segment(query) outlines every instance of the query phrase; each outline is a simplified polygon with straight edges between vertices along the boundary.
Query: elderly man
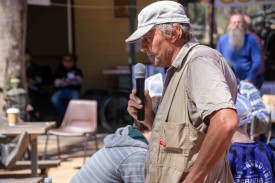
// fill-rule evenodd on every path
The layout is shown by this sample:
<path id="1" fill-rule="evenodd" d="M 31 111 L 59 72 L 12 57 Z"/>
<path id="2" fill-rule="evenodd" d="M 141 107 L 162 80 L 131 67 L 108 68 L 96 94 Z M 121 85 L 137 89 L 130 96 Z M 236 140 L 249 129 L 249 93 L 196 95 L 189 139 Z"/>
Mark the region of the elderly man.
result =
<path id="1" fill-rule="evenodd" d="M 231 183 L 233 180 L 228 163 L 227 152 L 232 136 L 238 124 L 238 120 L 234 104 L 237 94 L 237 85 L 235 76 L 222 55 L 215 50 L 205 46 L 199 45 L 196 39 L 192 36 L 190 24 L 182 6 L 178 3 L 171 1 L 158 1 L 144 8 L 138 15 L 138 29 L 125 41 L 130 43 L 141 39 L 141 50 L 145 52 L 155 67 L 170 67 L 167 72 L 162 99 L 156 114 L 151 110 L 151 102 L 147 90 L 145 93 L 145 106 L 141 105 L 140 99 L 136 97 L 136 90 L 132 91 L 128 105 L 128 112 L 137 120 L 137 109 L 145 107 L 145 119 L 143 122 L 147 127 L 153 131 L 148 148 L 145 167 L 145 182 L 156 183 L 174 183 L 178 182 L 189 183 L 198 183 L 202 182 L 213 183 Z"/>
<path id="2" fill-rule="evenodd" d="M 262 58 L 257 41 L 255 39 L 251 34 L 247 34 L 247 27 L 243 15 L 239 14 L 233 14 L 230 18 L 229 24 L 227 29 L 227 33 L 220 38 L 217 46 L 217 50 L 224 56 L 226 60 L 232 64 L 238 78 L 247 82 L 253 83 L 255 85 L 257 84 L 255 79 L 260 70 L 262 66 Z"/>

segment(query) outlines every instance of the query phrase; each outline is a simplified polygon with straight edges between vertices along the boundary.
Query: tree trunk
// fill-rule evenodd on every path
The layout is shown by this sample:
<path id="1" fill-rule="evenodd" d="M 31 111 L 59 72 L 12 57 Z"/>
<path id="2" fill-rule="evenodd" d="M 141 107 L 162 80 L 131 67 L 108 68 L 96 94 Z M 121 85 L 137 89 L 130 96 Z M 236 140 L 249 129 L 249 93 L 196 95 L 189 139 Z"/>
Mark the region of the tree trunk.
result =
<path id="1" fill-rule="evenodd" d="M 26 80 L 24 54 L 25 56 L 25 48 L 26 26 L 26 22 L 27 0 L 0 0 L 0 45 L 0 87 L 3 91 L 7 87 L 6 84 L 8 78 L 12 76 L 20 76 L 23 83 L 24 88 L 26 89 Z M 0 117 L 4 117 L 3 107 L 4 105 L 3 92 L 0 92 Z"/>

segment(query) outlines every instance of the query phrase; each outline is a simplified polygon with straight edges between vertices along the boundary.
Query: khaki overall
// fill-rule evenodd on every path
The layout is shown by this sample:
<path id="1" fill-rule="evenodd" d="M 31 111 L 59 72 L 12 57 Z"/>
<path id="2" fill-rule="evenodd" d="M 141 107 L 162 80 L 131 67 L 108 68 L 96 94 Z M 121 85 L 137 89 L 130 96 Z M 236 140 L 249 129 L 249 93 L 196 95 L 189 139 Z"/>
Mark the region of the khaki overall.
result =
<path id="1" fill-rule="evenodd" d="M 145 183 L 177 183 L 184 180 L 187 175 L 190 171 L 199 153 L 205 134 L 194 127 L 191 123 L 189 119 L 187 105 L 187 96 L 185 84 L 186 83 L 185 79 L 188 64 L 195 52 L 205 48 L 207 48 L 201 45 L 194 45 L 184 59 L 182 66 L 170 77 L 168 73 L 165 83 L 165 88 L 163 94 L 163 98 L 158 110 L 154 124 L 153 132 L 146 159 L 145 172 Z M 223 156 L 203 181 L 205 183 L 229 183 L 233 182 L 232 175 L 228 165 L 227 153 Z"/>

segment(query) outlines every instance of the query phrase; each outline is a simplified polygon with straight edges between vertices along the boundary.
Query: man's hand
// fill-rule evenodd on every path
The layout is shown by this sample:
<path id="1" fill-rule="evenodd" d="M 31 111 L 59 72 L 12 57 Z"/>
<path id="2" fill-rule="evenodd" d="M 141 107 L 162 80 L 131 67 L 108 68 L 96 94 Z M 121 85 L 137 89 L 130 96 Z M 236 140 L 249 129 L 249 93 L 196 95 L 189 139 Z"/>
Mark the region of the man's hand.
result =
<path id="1" fill-rule="evenodd" d="M 245 82 L 252 83 L 250 80 L 246 79 L 244 79 Z"/>
<path id="2" fill-rule="evenodd" d="M 206 137 L 205 138 L 201 147 L 200 152 L 197 159 L 194 164 L 190 172 L 186 178 L 182 183 L 195 183 L 202 182 L 206 176 L 223 156 L 225 152 L 228 148 L 232 137 L 238 124 L 238 118 L 236 113 L 234 109 L 222 109 L 209 116 L 210 122 Z"/>
<path id="3" fill-rule="evenodd" d="M 147 89 L 144 94 L 145 97 L 145 120 L 140 122 L 142 122 L 145 125 L 151 130 L 152 130 L 152 125 L 154 120 L 155 114 L 152 109 L 152 103 L 151 99 L 149 95 L 149 91 Z M 136 96 L 136 92 L 138 92 L 134 89 L 133 89 L 131 94 L 130 95 L 130 99 L 128 102 L 128 107 L 127 109 L 130 115 L 134 117 L 133 118 L 137 119 L 137 109 L 141 109 L 144 107 L 142 104 L 141 100 Z"/>

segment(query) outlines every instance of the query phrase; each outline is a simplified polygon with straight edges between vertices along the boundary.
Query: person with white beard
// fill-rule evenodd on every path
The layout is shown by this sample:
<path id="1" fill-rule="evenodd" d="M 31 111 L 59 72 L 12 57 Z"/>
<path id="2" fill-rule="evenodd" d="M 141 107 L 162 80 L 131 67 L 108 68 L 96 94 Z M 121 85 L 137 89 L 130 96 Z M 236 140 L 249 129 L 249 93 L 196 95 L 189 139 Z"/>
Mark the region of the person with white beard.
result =
<path id="1" fill-rule="evenodd" d="M 217 49 L 224 57 L 228 62 L 232 64 L 238 79 L 243 80 L 250 83 L 255 83 L 255 79 L 258 73 L 262 66 L 262 59 L 260 51 L 257 42 L 254 37 L 247 33 L 247 27 L 243 15 L 239 14 L 233 14 L 230 18 L 227 30 L 227 33 L 221 36 L 218 42 Z"/>

